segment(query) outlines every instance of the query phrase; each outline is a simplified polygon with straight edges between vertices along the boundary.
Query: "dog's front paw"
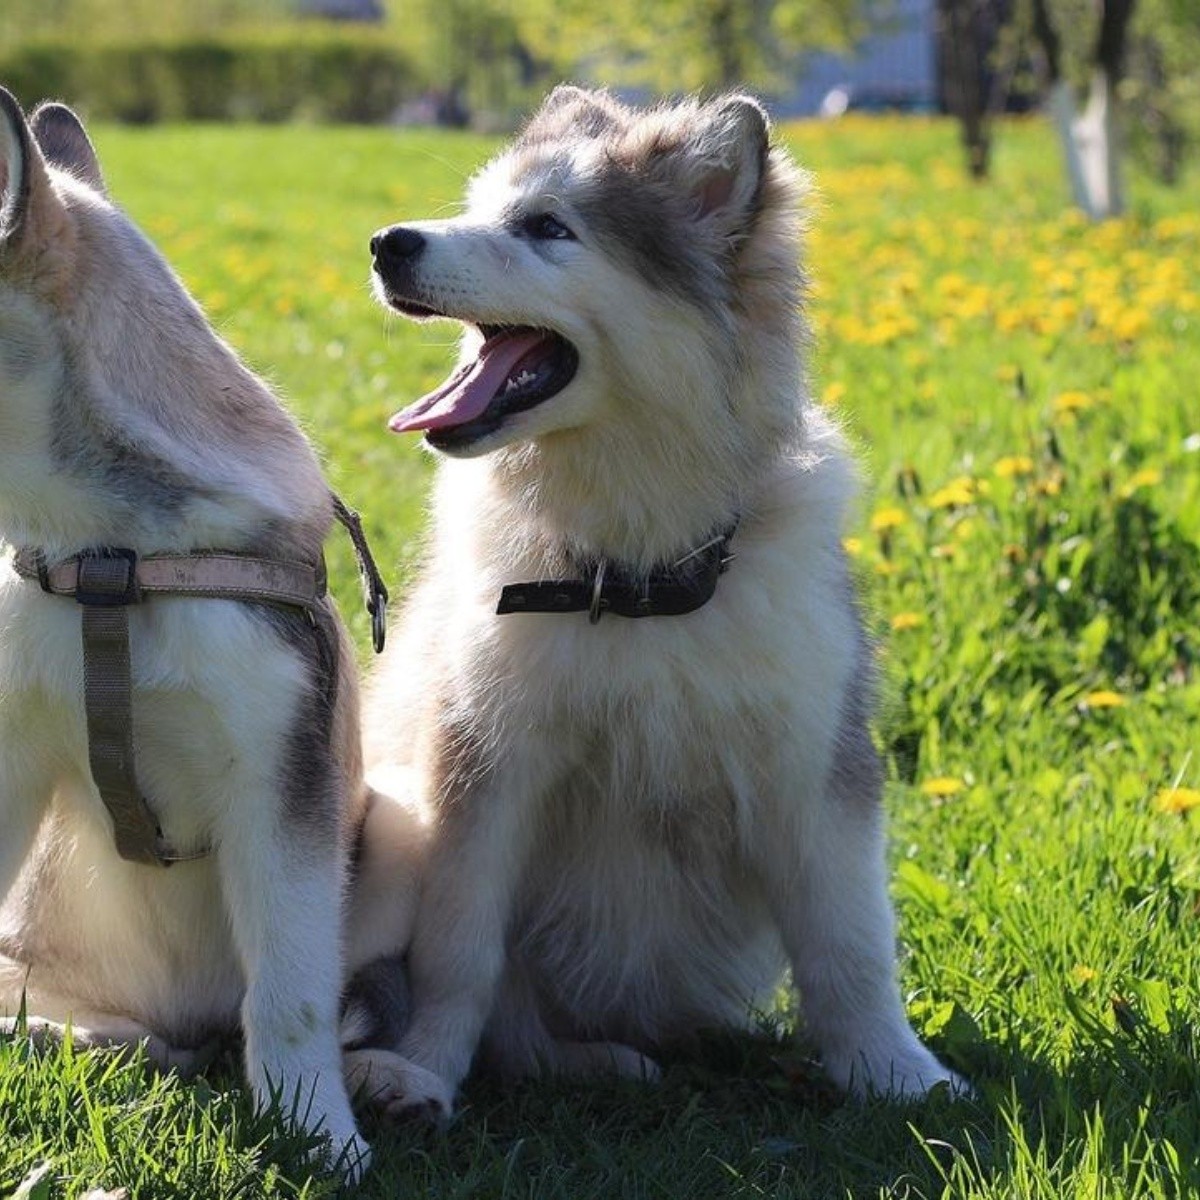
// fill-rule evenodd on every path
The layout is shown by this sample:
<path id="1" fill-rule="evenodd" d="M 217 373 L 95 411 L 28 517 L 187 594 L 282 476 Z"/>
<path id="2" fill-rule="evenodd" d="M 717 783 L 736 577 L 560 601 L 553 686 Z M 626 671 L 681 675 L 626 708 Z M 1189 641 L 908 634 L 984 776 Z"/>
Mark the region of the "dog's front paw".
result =
<path id="1" fill-rule="evenodd" d="M 327 1158 L 332 1169 L 340 1174 L 347 1185 L 358 1186 L 369 1168 L 371 1160 L 371 1152 L 367 1142 L 355 1131 L 348 1135 L 333 1133 L 328 1134 Z"/>
<path id="2" fill-rule="evenodd" d="M 347 1088 L 357 1102 L 370 1105 L 391 1121 L 418 1119 L 441 1128 L 449 1122 L 453 1109 L 454 1089 L 439 1076 L 396 1053 L 380 1048 L 370 1048 L 346 1052 L 343 1057 Z"/>

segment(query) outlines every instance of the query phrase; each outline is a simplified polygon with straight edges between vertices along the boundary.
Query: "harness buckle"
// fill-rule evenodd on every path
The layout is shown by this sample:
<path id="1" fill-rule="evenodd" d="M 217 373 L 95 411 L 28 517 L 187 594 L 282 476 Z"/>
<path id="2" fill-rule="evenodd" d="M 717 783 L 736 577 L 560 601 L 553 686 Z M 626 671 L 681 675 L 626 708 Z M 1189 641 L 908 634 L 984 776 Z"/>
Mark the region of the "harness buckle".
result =
<path id="1" fill-rule="evenodd" d="M 99 607 L 114 607 L 140 603 L 141 595 L 136 573 L 138 557 L 135 550 L 115 548 L 91 552 L 81 555 L 78 560 L 78 579 L 73 598 L 81 605 Z"/>

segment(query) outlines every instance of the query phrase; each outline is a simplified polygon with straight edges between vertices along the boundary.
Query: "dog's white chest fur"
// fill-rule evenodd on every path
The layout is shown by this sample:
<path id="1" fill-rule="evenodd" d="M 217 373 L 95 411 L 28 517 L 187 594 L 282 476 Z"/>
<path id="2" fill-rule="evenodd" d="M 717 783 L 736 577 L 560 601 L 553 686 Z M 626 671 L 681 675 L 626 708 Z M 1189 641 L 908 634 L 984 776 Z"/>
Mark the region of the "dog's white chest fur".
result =
<path id="1" fill-rule="evenodd" d="M 165 1035 L 187 1043 L 199 1028 L 234 1022 L 245 984 L 229 936 L 229 925 L 213 858 L 160 870 L 134 866 L 116 858 L 110 821 L 91 779 L 84 712 L 79 608 L 69 599 L 48 596 L 5 566 L 0 581 L 0 665 L 6 692 L 2 713 L 6 749 L 20 744 L 47 767 L 54 798 L 45 833 L 3 911 L 0 949 L 19 961 L 41 961 L 37 943 L 54 937 L 61 978 L 34 981 L 73 994 L 93 994 L 118 1011 L 137 1011 Z M 136 775 L 171 843 L 182 851 L 206 846 L 223 814 L 256 798 L 245 790 L 244 770 L 236 770 L 248 734 L 261 745 L 279 744 L 299 681 L 297 660 L 243 607 L 223 601 L 154 599 L 130 612 Z M 66 929 L 79 947 L 105 946 L 104 956 L 87 951 L 88 977 L 69 979 L 71 957 L 60 950 Z"/>

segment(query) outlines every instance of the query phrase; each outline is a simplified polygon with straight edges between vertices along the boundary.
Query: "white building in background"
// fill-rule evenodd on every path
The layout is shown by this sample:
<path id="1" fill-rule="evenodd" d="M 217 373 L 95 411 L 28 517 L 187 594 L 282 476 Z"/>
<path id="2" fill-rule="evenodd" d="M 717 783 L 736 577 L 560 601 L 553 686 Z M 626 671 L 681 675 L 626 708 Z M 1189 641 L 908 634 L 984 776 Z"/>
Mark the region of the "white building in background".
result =
<path id="1" fill-rule="evenodd" d="M 894 109 L 931 113 L 939 108 L 936 17 L 934 0 L 892 0 L 891 15 L 882 21 L 878 31 L 863 39 L 853 54 L 820 53 L 807 58 L 796 87 L 779 97 L 772 107 L 782 115 L 837 115 L 849 109 L 872 110 Z"/>
<path id="2" fill-rule="evenodd" d="M 374 22 L 382 20 L 385 14 L 382 0 L 297 0 L 296 9 L 305 16 L 336 20 Z"/>

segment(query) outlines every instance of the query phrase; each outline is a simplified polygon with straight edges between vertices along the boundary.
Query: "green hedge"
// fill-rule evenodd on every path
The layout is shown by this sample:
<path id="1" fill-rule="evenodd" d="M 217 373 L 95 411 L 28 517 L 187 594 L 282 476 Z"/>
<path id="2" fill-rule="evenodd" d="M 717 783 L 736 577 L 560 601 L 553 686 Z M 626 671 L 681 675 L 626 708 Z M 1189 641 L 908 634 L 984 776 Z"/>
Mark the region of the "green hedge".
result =
<path id="1" fill-rule="evenodd" d="M 301 27 L 278 31 L 85 44 L 64 37 L 32 39 L 0 52 L 0 81 L 28 106 L 44 98 L 63 99 L 83 109 L 90 117 L 140 123 L 177 120 L 291 120 L 375 122 L 387 119 L 399 104 L 423 86 L 406 55 L 379 31 L 324 27 L 311 29 Z"/>

